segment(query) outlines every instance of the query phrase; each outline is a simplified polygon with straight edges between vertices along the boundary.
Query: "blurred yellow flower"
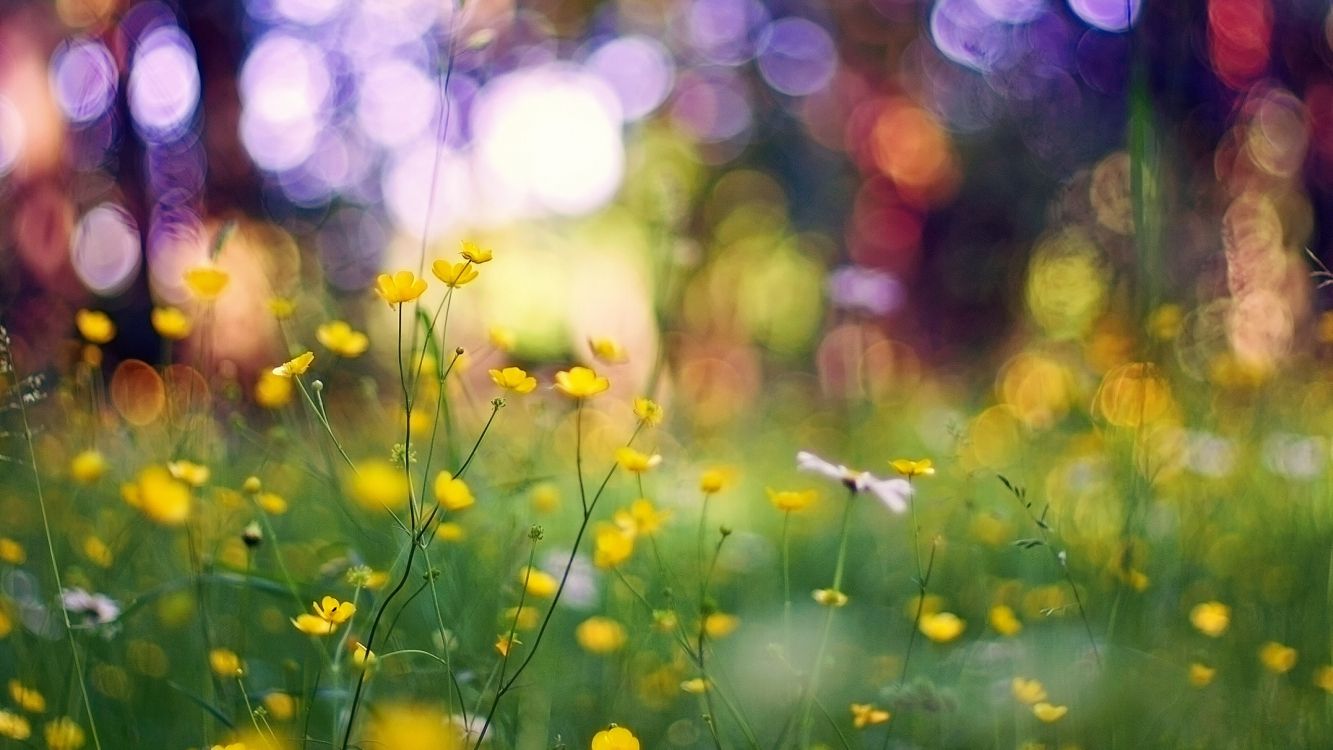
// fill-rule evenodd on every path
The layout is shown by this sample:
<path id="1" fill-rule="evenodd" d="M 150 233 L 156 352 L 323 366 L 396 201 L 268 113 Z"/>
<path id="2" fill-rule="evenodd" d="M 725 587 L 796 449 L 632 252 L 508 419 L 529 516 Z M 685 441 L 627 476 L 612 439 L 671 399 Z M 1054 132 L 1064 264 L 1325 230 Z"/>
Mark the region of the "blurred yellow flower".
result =
<path id="1" fill-rule="evenodd" d="M 437 476 L 434 482 L 434 494 L 437 501 L 444 508 L 451 511 L 457 511 L 467 508 L 475 503 L 475 499 L 468 486 L 462 479 L 454 478 L 448 471 L 441 471 Z"/>
<path id="2" fill-rule="evenodd" d="M 593 370 L 580 366 L 574 366 L 570 370 L 557 372 L 555 378 L 555 388 L 571 398 L 580 399 L 588 398 L 606 391 L 609 387 L 609 382 L 606 377 L 598 376 Z"/>
<path id="3" fill-rule="evenodd" d="M 17 679 L 10 679 L 8 683 L 9 694 L 14 703 L 22 710 L 29 713 L 44 713 L 46 709 L 46 701 L 43 695 L 35 688 L 25 685 Z"/>
<path id="4" fill-rule="evenodd" d="M 85 485 L 98 481 L 105 473 L 108 467 L 108 463 L 103 455 L 95 449 L 87 449 L 75 455 L 70 464 L 70 473 L 73 479 Z"/>
<path id="5" fill-rule="evenodd" d="M 309 368 L 314 359 L 314 354 L 310 351 L 306 351 L 273 369 L 272 373 L 280 377 L 289 378 L 305 374 Z"/>
<path id="6" fill-rule="evenodd" d="M 273 297 L 268 300 L 266 304 L 271 314 L 278 320 L 284 320 L 289 318 L 295 313 L 296 305 L 295 301 L 289 298 L 283 297 Z"/>
<path id="7" fill-rule="evenodd" d="M 615 453 L 615 459 L 618 465 L 626 471 L 637 474 L 643 474 L 660 464 L 663 458 L 659 455 L 643 453 L 629 446 L 624 446 L 617 449 Z"/>
<path id="8" fill-rule="evenodd" d="M 1216 673 L 1216 669 L 1207 666 L 1201 663 L 1195 662 L 1190 664 L 1188 673 L 1189 681 L 1194 687 L 1205 687 L 1211 683 Z"/>
<path id="9" fill-rule="evenodd" d="M 533 567 L 526 567 L 519 571 L 518 581 L 524 586 L 528 596 L 539 598 L 546 598 L 554 596 L 559 586 L 559 581 L 549 573 Z"/>
<path id="10" fill-rule="evenodd" d="M 1276 674 L 1283 674 L 1289 671 L 1295 666 L 1298 656 L 1297 651 L 1293 648 L 1280 643 L 1269 641 L 1262 645 L 1259 654 L 1261 662 L 1265 668 Z"/>
<path id="11" fill-rule="evenodd" d="M 114 338 L 116 331 L 115 325 L 104 312 L 81 309 L 75 315 L 76 327 L 80 333 L 88 342 L 99 345 L 108 343 Z"/>
<path id="12" fill-rule="evenodd" d="M 614 524 L 604 524 L 599 526 L 594 535 L 594 563 L 598 568 L 607 569 L 613 568 L 628 559 L 633 553 L 635 536 Z"/>
<path id="13" fill-rule="evenodd" d="M 279 691 L 267 693 L 261 700 L 270 717 L 278 721 L 289 721 L 296 713 L 296 699 L 290 694 Z"/>
<path id="14" fill-rule="evenodd" d="M 209 662 L 211 670 L 220 678 L 232 678 L 242 673 L 242 663 L 240 657 L 233 651 L 223 648 L 217 648 L 209 651 Z"/>
<path id="15" fill-rule="evenodd" d="M 664 522 L 670 515 L 668 511 L 659 511 L 648 498 L 639 498 L 632 502 L 628 509 L 619 509 L 614 515 L 613 519 L 616 525 L 627 532 L 637 535 L 650 536 L 660 530 Z"/>
<path id="16" fill-rule="evenodd" d="M 228 284 L 230 278 L 228 273 L 213 265 L 192 266 L 183 273 L 183 280 L 187 288 L 196 299 L 203 301 L 212 301 L 222 294 Z"/>
<path id="17" fill-rule="evenodd" d="M 680 685 L 681 690 L 687 693 L 694 694 L 702 694 L 708 691 L 710 686 L 708 681 L 704 678 L 700 677 L 696 677 L 688 680 L 682 681 Z"/>
<path id="18" fill-rule="evenodd" d="M 275 493 L 269 492 L 266 492 L 257 494 L 256 501 L 260 508 L 270 515 L 280 515 L 286 513 L 289 506 L 285 498 Z"/>
<path id="19" fill-rule="evenodd" d="M 190 320 L 183 311 L 175 307 L 155 307 L 150 314 L 151 325 L 162 338 L 170 340 L 181 340 L 187 337 L 191 331 L 192 325 Z"/>
<path id="20" fill-rule="evenodd" d="M 493 259 L 493 254 L 490 249 L 482 248 L 476 243 L 469 241 L 462 241 L 462 249 L 460 253 L 462 257 L 474 264 L 483 264 Z"/>
<path id="21" fill-rule="evenodd" d="M 890 712 L 876 707 L 872 704 L 860 704 L 854 703 L 849 707 L 853 717 L 853 727 L 860 729 L 875 725 L 885 723 L 891 718 Z"/>
<path id="22" fill-rule="evenodd" d="M 526 394 L 531 392 L 536 388 L 537 384 L 535 377 L 529 376 L 527 372 L 520 368 L 511 366 L 500 369 L 489 369 L 489 376 L 496 385 L 504 389 L 513 391 L 520 394 Z"/>
<path id="23" fill-rule="evenodd" d="M 1226 605 L 1216 601 L 1207 601 L 1199 604 L 1192 608 L 1190 615 L 1190 620 L 1194 627 L 1202 633 L 1211 637 L 1219 637 L 1227 630 L 1230 620 L 1230 608 Z"/>
<path id="24" fill-rule="evenodd" d="M 404 270 L 392 274 L 381 274 L 377 277 L 376 286 L 376 293 L 393 308 L 401 303 L 415 300 L 425 292 L 427 285 L 426 279 L 419 279 L 413 272 Z"/>
<path id="25" fill-rule="evenodd" d="M 1014 677 L 1011 683 L 1011 689 L 1014 696 L 1021 703 L 1031 705 L 1047 700 L 1047 693 L 1041 682 L 1035 679 L 1030 679 L 1019 677 Z"/>
<path id="26" fill-rule="evenodd" d="M 500 326 L 491 326 L 488 332 L 488 339 L 492 346 L 501 351 L 506 352 L 511 352 L 516 346 L 517 342 L 517 338 L 514 332 L 507 328 Z"/>
<path id="27" fill-rule="evenodd" d="M 802 490 L 788 490 L 778 491 L 771 488 L 765 488 L 770 501 L 778 510 L 785 512 L 792 512 L 805 509 L 818 498 L 818 492 L 812 489 Z"/>
<path id="28" fill-rule="evenodd" d="M 928 459 L 913 460 L 907 459 L 897 459 L 890 462 L 890 466 L 899 474 L 910 479 L 917 476 L 926 476 L 933 475 L 935 471 L 932 460 Z"/>
<path id="29" fill-rule="evenodd" d="M 664 412 L 661 406 L 654 401 L 646 397 L 635 397 L 633 404 L 633 411 L 635 415 L 644 425 L 652 427 L 660 425 L 664 417 Z"/>
<path id="30" fill-rule="evenodd" d="M 433 262 L 431 270 L 434 275 L 447 286 L 453 288 L 462 287 L 479 276 L 478 270 L 468 262 L 451 263 L 442 259 L 438 259 Z"/>
<path id="31" fill-rule="evenodd" d="M 299 631 L 308 635 L 317 636 L 328 635 L 336 631 L 337 625 L 315 615 L 304 613 L 291 620 L 294 627 Z"/>
<path id="32" fill-rule="evenodd" d="M 640 750 L 640 743 L 630 730 L 613 724 L 610 728 L 597 732 L 591 742 L 591 750 Z"/>
<path id="33" fill-rule="evenodd" d="M 293 397 L 295 388 L 290 378 L 277 375 L 270 371 L 261 373 L 254 387 L 253 396 L 256 404 L 263 408 L 273 410 L 281 408 L 290 403 Z"/>
<path id="34" fill-rule="evenodd" d="M 716 467 L 704 470 L 700 477 L 699 487 L 702 492 L 709 495 L 717 493 L 726 488 L 732 481 L 734 473 L 731 469 Z"/>
<path id="35" fill-rule="evenodd" d="M 207 466 L 184 460 L 168 462 L 167 468 L 172 477 L 188 484 L 193 487 L 201 487 L 208 482 L 211 474 L 210 470 Z"/>
<path id="36" fill-rule="evenodd" d="M 919 627 L 920 631 L 933 642 L 940 643 L 946 643 L 954 640 L 962 634 L 965 629 L 965 622 L 951 612 L 941 612 L 922 616 Z"/>
<path id="37" fill-rule="evenodd" d="M 1006 636 L 1012 636 L 1021 631 L 1022 625 L 1012 608 L 1006 605 L 1000 604 L 992 607 L 989 612 L 988 618 L 991 628 L 1001 635 Z"/>
<path id="38" fill-rule="evenodd" d="M 1314 674 L 1313 682 L 1316 687 L 1328 693 L 1333 693 L 1333 665 L 1325 665 L 1317 669 Z"/>
<path id="39" fill-rule="evenodd" d="M 538 611 L 534 607 L 526 605 L 520 608 L 516 607 L 509 608 L 505 611 L 503 621 L 512 623 L 514 628 L 518 630 L 526 630 L 531 629 L 537 625 L 539 618 Z"/>
<path id="40" fill-rule="evenodd" d="M 464 750 L 468 747 L 460 729 L 445 712 L 435 707 L 409 704 L 391 705 L 380 704 L 375 707 L 366 738 L 358 744 L 368 750 Z"/>
<path id="41" fill-rule="evenodd" d="M 1032 706 L 1032 711 L 1035 717 L 1045 723 L 1053 723 L 1058 721 L 1065 716 L 1068 710 L 1066 705 L 1054 705 L 1047 702 L 1039 702 Z"/>
<path id="42" fill-rule="evenodd" d="M 439 524 L 436 528 L 435 536 L 438 540 L 448 543 L 461 541 L 466 538 L 466 531 L 460 524 L 452 522 L 445 522 Z"/>
<path id="43" fill-rule="evenodd" d="M 122 484 L 121 491 L 122 497 L 127 504 L 138 509 L 154 522 L 164 525 L 175 526 L 183 524 L 190 515 L 192 498 L 189 486 L 176 478 L 164 467 L 153 465 L 142 469 L 135 481 Z"/>
<path id="44" fill-rule="evenodd" d="M 818 589 L 813 592 L 813 598 L 819 605 L 827 607 L 839 608 L 845 606 L 848 601 L 847 595 L 839 590 L 828 588 L 826 589 Z"/>
<path id="45" fill-rule="evenodd" d="M 350 478 L 349 495 L 366 510 L 375 511 L 385 508 L 393 509 L 405 505 L 408 499 L 409 485 L 402 469 L 382 459 L 367 459 L 357 464 L 357 470 Z"/>
<path id="46" fill-rule="evenodd" d="M 352 652 L 352 659 L 355 666 L 365 669 L 368 665 L 372 667 L 378 662 L 378 656 L 359 641 L 351 644 Z"/>
<path id="47" fill-rule="evenodd" d="M 618 341 L 609 337 L 590 337 L 587 342 L 595 358 L 606 364 L 618 364 L 628 361 L 628 352 Z"/>
<path id="48" fill-rule="evenodd" d="M 600 655 L 612 653 L 622 648 L 626 642 L 628 638 L 625 628 L 618 622 L 609 618 L 600 616 L 594 616 L 585 620 L 576 627 L 575 635 L 578 643 L 587 652 Z"/>
<path id="49" fill-rule="evenodd" d="M 0 538 L 0 561 L 13 565 L 21 565 L 26 559 L 26 553 L 22 545 L 18 542 L 10 538 Z"/>
<path id="50" fill-rule="evenodd" d="M 347 322 L 340 320 L 334 320 L 316 327 L 316 338 L 323 346 L 339 356 L 346 358 L 355 358 L 360 356 L 368 349 L 369 341 L 366 334 L 355 330 Z"/>
<path id="51" fill-rule="evenodd" d="M 716 612 L 708 615 L 704 620 L 704 631 L 709 638 L 718 639 L 725 637 L 733 633 L 740 626 L 740 620 L 738 616 L 726 613 Z"/>
<path id="52" fill-rule="evenodd" d="M 70 718 L 62 716 L 46 724 L 44 730 L 44 736 L 49 750 L 77 750 L 85 744 L 85 734 L 80 725 Z"/>
<path id="53" fill-rule="evenodd" d="M 27 719 L 17 714 L 0 709 L 0 736 L 15 740 L 22 741 L 28 739 L 31 735 L 31 727 Z"/>

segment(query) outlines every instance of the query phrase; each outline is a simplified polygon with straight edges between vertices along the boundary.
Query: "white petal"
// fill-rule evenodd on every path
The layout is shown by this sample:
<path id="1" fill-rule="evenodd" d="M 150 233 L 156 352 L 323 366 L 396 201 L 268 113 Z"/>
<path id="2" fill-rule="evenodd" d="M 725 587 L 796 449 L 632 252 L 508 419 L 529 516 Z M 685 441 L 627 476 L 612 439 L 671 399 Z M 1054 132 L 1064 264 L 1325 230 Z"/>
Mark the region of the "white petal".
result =
<path id="1" fill-rule="evenodd" d="M 845 470 L 840 466 L 835 465 L 809 452 L 803 451 L 797 453 L 797 470 L 814 473 L 839 482 L 843 481 L 845 477 Z"/>
<path id="2" fill-rule="evenodd" d="M 908 508 L 907 504 L 913 492 L 911 483 L 901 478 L 891 478 L 893 479 L 875 480 L 869 484 L 868 489 L 891 511 L 897 514 L 903 514 Z"/>

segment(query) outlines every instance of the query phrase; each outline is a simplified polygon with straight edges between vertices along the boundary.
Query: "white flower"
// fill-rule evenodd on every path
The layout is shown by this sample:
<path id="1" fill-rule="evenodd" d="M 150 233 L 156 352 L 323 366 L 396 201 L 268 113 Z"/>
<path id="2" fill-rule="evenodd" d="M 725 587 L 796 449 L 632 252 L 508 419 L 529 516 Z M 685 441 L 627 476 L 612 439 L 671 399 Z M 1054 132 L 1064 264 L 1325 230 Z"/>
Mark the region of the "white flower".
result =
<path id="1" fill-rule="evenodd" d="M 868 491 L 879 499 L 891 511 L 898 514 L 904 513 L 907 509 L 907 503 L 912 493 L 912 484 L 903 478 L 881 479 L 867 472 L 858 472 L 841 465 L 835 465 L 807 451 L 802 451 L 797 454 L 797 469 L 820 475 L 838 482 L 857 492 Z"/>

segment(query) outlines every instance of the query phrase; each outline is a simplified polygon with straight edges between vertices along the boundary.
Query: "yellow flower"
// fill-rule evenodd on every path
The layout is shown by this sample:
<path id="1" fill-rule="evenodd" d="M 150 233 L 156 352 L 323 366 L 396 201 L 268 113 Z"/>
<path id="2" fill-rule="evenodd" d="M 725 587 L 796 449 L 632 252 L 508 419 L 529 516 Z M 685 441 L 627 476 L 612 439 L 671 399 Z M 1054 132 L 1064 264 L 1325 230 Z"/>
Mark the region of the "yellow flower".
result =
<path id="1" fill-rule="evenodd" d="M 609 387 L 609 382 L 605 377 L 599 376 L 591 369 L 579 366 L 574 366 L 570 370 L 557 372 L 555 378 L 556 382 L 555 387 L 568 396 L 577 399 L 585 399 L 606 391 Z"/>
<path id="2" fill-rule="evenodd" d="M 788 512 L 803 510 L 818 498 L 818 492 L 812 489 L 799 491 L 791 490 L 777 491 L 767 487 L 766 491 L 770 501 L 779 511 Z"/>
<path id="3" fill-rule="evenodd" d="M 190 320 L 178 307 L 155 307 L 150 314 L 151 323 L 154 329 L 162 338 L 170 340 L 182 340 L 189 335 L 192 325 Z"/>
<path id="4" fill-rule="evenodd" d="M 591 744 L 591 750 L 640 750 L 640 743 L 630 730 L 613 724 L 610 728 L 598 732 L 593 738 Z"/>
<path id="5" fill-rule="evenodd" d="M 891 467 L 899 474 L 910 479 L 917 476 L 928 476 L 934 474 L 933 462 L 929 459 L 912 460 L 906 459 L 898 459 L 890 462 Z"/>
<path id="6" fill-rule="evenodd" d="M 460 524 L 452 522 L 445 522 L 439 524 L 436 528 L 436 538 L 443 542 L 459 542 L 466 538 L 466 531 Z"/>
<path id="7" fill-rule="evenodd" d="M 272 370 L 272 373 L 280 377 L 289 378 L 304 374 L 306 373 L 314 359 L 314 354 L 310 351 L 306 351 Z"/>
<path id="8" fill-rule="evenodd" d="M 318 602 L 311 603 L 318 617 L 335 624 L 344 623 L 354 615 L 357 608 L 353 602 L 345 601 L 339 601 L 336 597 L 326 595 Z"/>
<path id="9" fill-rule="evenodd" d="M 735 615 L 719 612 L 715 612 L 708 615 L 704 620 L 704 630 L 707 636 L 714 639 L 719 639 L 727 636 L 734 632 L 740 625 L 740 618 Z"/>
<path id="10" fill-rule="evenodd" d="M 434 483 L 434 493 L 438 503 L 446 509 L 452 511 L 459 511 L 474 504 L 475 499 L 468 486 L 462 479 L 454 478 L 448 471 L 441 471 L 437 476 Z"/>
<path id="11" fill-rule="evenodd" d="M 1053 705 L 1045 701 L 1039 702 L 1032 706 L 1032 712 L 1039 720 L 1045 723 L 1053 723 L 1058 721 L 1065 716 L 1068 710 L 1066 705 Z"/>
<path id="12" fill-rule="evenodd" d="M 623 647 L 628 638 L 625 628 L 618 622 L 609 618 L 598 616 L 589 618 L 578 625 L 575 632 L 577 642 L 587 652 L 600 655 L 612 653 Z"/>
<path id="13" fill-rule="evenodd" d="M 646 397 L 635 397 L 633 404 L 633 411 L 635 415 L 644 425 L 652 427 L 662 423 L 664 416 L 664 412 L 661 406 L 654 401 Z"/>
<path id="14" fill-rule="evenodd" d="M 844 607 L 849 600 L 846 594 L 835 589 L 829 588 L 827 589 L 818 589 L 813 592 L 813 597 L 816 602 L 822 606 L 836 608 Z"/>
<path id="15" fill-rule="evenodd" d="M 876 707 L 872 704 L 859 704 L 853 703 L 850 707 L 853 718 L 853 724 L 855 728 L 860 729 L 870 726 L 885 723 L 891 718 L 890 712 Z"/>
<path id="16" fill-rule="evenodd" d="M 278 320 L 284 320 L 291 317 L 295 313 L 296 303 L 289 298 L 283 297 L 276 297 L 268 299 L 267 303 L 270 313 Z"/>
<path id="17" fill-rule="evenodd" d="M 536 388 L 537 384 L 535 377 L 529 376 L 527 372 L 520 368 L 511 366 L 501 369 L 493 369 L 489 370 L 490 377 L 495 384 L 503 389 L 510 390 L 520 394 L 526 394 L 531 392 Z"/>
<path id="18" fill-rule="evenodd" d="M 523 645 L 516 637 L 506 634 L 499 636 L 494 646 L 497 652 L 507 658 L 514 646 Z"/>
<path id="19" fill-rule="evenodd" d="M 226 745 L 215 745 L 211 746 L 210 750 L 247 750 L 246 746 L 244 742 L 237 742 L 235 743 L 229 743 Z"/>
<path id="20" fill-rule="evenodd" d="M 500 326 L 491 326 L 488 332 L 488 339 L 492 346 L 501 351 L 506 352 L 512 351 L 516 346 L 517 342 L 517 338 L 513 331 L 507 328 Z"/>
<path id="21" fill-rule="evenodd" d="M 474 242 L 466 241 L 462 241 L 462 245 L 461 256 L 474 264 L 483 264 L 493 259 L 493 252 L 489 249 L 483 248 Z"/>
<path id="22" fill-rule="evenodd" d="M 468 262 L 452 263 L 438 258 L 432 265 L 431 272 L 447 286 L 453 288 L 461 287 L 478 277 L 478 271 Z"/>
<path id="23" fill-rule="evenodd" d="M 930 640 L 937 643 L 946 643 L 954 640 L 961 635 L 965 628 L 965 622 L 952 613 L 946 612 L 940 612 L 935 614 L 923 615 L 920 622 L 919 629 Z"/>
<path id="24" fill-rule="evenodd" d="M 138 509 L 154 522 L 164 525 L 175 526 L 183 524 L 190 515 L 192 499 L 189 486 L 175 478 L 167 469 L 160 466 L 149 466 L 141 471 L 135 481 L 123 484 L 121 488 L 122 497 L 127 504 Z"/>
<path id="25" fill-rule="evenodd" d="M 615 455 L 616 462 L 623 469 L 634 474 L 643 474 L 660 464 L 662 459 L 660 455 L 643 453 L 627 446 L 617 448 Z"/>
<path id="26" fill-rule="evenodd" d="M 1228 606 L 1216 601 L 1211 601 L 1198 604 L 1191 610 L 1190 619 L 1194 627 L 1202 633 L 1211 637 L 1219 637 L 1228 629 L 1230 618 L 1230 610 Z"/>
<path id="27" fill-rule="evenodd" d="M 94 483 L 104 475 L 108 467 L 108 463 L 103 455 L 95 449 L 87 449 L 74 456 L 70 465 L 70 474 L 77 481 L 86 485 Z"/>
<path id="28" fill-rule="evenodd" d="M 11 679 L 8 683 L 10 698 L 24 711 L 30 713 L 43 713 L 46 709 L 46 702 L 44 697 L 37 689 L 27 686 L 15 679 Z"/>
<path id="29" fill-rule="evenodd" d="M 253 394 L 256 404 L 267 409 L 276 410 L 290 403 L 294 394 L 294 387 L 290 378 L 276 375 L 269 371 L 262 372 L 255 384 Z"/>
<path id="30" fill-rule="evenodd" d="M 990 609 L 988 618 L 991 628 L 1003 636 L 1013 636 L 1022 630 L 1022 624 L 1018 619 L 1013 609 L 1006 605 L 1000 604 L 994 606 Z"/>
<path id="31" fill-rule="evenodd" d="M 373 667 L 378 662 L 378 656 L 359 641 L 352 644 L 352 656 L 353 662 L 356 666 L 364 669 L 368 665 Z"/>
<path id="32" fill-rule="evenodd" d="M 211 472 L 207 466 L 183 460 L 168 462 L 167 467 L 172 477 L 197 488 L 202 486 L 208 482 Z"/>
<path id="33" fill-rule="evenodd" d="M 1333 693 L 1333 665 L 1326 665 L 1320 667 L 1315 671 L 1313 681 L 1315 686 L 1328 693 Z"/>
<path id="34" fill-rule="evenodd" d="M 730 469 L 714 467 L 706 470 L 700 475 L 700 490 L 704 493 L 710 495 L 719 492 L 727 486 L 731 481 L 733 477 L 733 473 Z"/>
<path id="35" fill-rule="evenodd" d="M 697 677 L 688 680 L 682 681 L 680 685 L 682 691 L 692 694 L 702 694 L 708 691 L 710 687 L 709 681 L 701 677 Z"/>
<path id="36" fill-rule="evenodd" d="M 277 691 L 266 694 L 262 699 L 263 705 L 271 717 L 279 721 L 288 721 L 294 716 L 296 709 L 296 699 L 291 695 L 284 692 Z"/>
<path id="37" fill-rule="evenodd" d="M 618 510 L 614 515 L 613 519 L 616 525 L 627 532 L 636 535 L 650 536 L 660 530 L 664 522 L 670 515 L 668 511 L 658 511 L 651 501 L 645 498 L 639 498 L 632 502 L 628 509 Z"/>
<path id="38" fill-rule="evenodd" d="M 634 547 L 634 535 L 613 524 L 605 524 L 598 527 L 594 537 L 594 563 L 597 567 L 605 569 L 613 568 L 628 559 L 632 554 Z"/>
<path id="39" fill-rule="evenodd" d="M 1260 650 L 1260 660 L 1266 669 L 1276 674 L 1282 674 L 1288 672 L 1295 666 L 1298 654 L 1295 649 L 1273 641 L 1269 641 L 1263 644 Z"/>
<path id="40" fill-rule="evenodd" d="M 388 704 L 378 703 L 370 717 L 370 726 L 367 736 L 357 745 L 368 750 L 463 750 L 471 745 L 464 738 L 461 728 L 441 710 L 433 706 L 406 704 Z"/>
<path id="41" fill-rule="evenodd" d="M 0 538 L 0 561 L 14 565 L 21 565 L 26 559 L 26 553 L 22 545 L 18 542 L 9 538 Z"/>
<path id="42" fill-rule="evenodd" d="M 116 331 L 115 325 L 104 312 L 81 309 L 75 315 L 76 326 L 82 336 L 91 343 L 100 345 L 108 343 L 114 338 Z"/>
<path id="43" fill-rule="evenodd" d="M 609 337 L 589 337 L 588 343 L 595 358 L 607 364 L 618 364 L 628 361 L 628 351 L 617 341 Z"/>
<path id="44" fill-rule="evenodd" d="M 366 510 L 376 511 L 386 508 L 393 509 L 405 505 L 408 499 L 409 485 L 402 469 L 382 459 L 369 459 L 358 463 L 356 473 L 351 477 L 349 490 L 352 498 Z"/>
<path id="45" fill-rule="evenodd" d="M 392 307 L 414 300 L 421 296 L 427 288 L 426 280 L 417 278 L 413 272 L 404 270 L 391 275 L 387 274 L 380 274 L 377 278 L 376 293 Z"/>
<path id="46" fill-rule="evenodd" d="M 31 727 L 27 719 L 17 714 L 0 709 L 0 736 L 20 741 L 28 739 L 31 735 Z"/>
<path id="47" fill-rule="evenodd" d="M 364 333 L 356 331 L 346 321 L 336 320 L 318 326 L 316 332 L 316 338 L 325 347 L 337 355 L 346 358 L 355 358 L 360 356 L 368 349 L 369 343 L 368 337 Z"/>
<path id="48" fill-rule="evenodd" d="M 85 734 L 81 726 L 69 717 L 61 717 L 46 724 L 44 731 L 47 747 L 51 750 L 77 750 L 85 744 Z"/>
<path id="49" fill-rule="evenodd" d="M 212 670 L 217 676 L 224 678 L 233 678 L 242 672 L 242 662 L 236 653 L 227 649 L 219 648 L 209 651 L 209 663 Z"/>
<path id="50" fill-rule="evenodd" d="M 230 278 L 228 273 L 213 265 L 202 265 L 189 268 L 184 272 L 183 281 L 194 297 L 202 301 L 213 301 L 225 290 Z"/>
<path id="51" fill-rule="evenodd" d="M 532 567 L 525 567 L 519 574 L 519 582 L 523 584 L 528 596 L 539 598 L 548 598 L 555 594 L 559 586 L 559 581 L 549 573 Z"/>
<path id="52" fill-rule="evenodd" d="M 242 490 L 248 494 L 258 494 L 262 489 L 263 485 L 261 480 L 258 476 L 250 475 L 242 482 Z"/>
<path id="53" fill-rule="evenodd" d="M 256 500 L 257 504 L 267 513 L 271 515 L 280 515 L 287 512 L 289 505 L 285 498 L 275 493 L 269 492 L 258 493 Z"/>
<path id="54" fill-rule="evenodd" d="M 1020 677 L 1014 677 L 1011 684 L 1012 693 L 1018 701 L 1025 704 L 1031 705 L 1047 700 L 1047 693 L 1041 682 L 1035 679 L 1028 679 Z"/>
<path id="55" fill-rule="evenodd" d="M 1216 673 L 1216 669 L 1197 662 L 1190 664 L 1188 677 L 1191 684 L 1196 687 L 1205 687 L 1211 683 Z"/>

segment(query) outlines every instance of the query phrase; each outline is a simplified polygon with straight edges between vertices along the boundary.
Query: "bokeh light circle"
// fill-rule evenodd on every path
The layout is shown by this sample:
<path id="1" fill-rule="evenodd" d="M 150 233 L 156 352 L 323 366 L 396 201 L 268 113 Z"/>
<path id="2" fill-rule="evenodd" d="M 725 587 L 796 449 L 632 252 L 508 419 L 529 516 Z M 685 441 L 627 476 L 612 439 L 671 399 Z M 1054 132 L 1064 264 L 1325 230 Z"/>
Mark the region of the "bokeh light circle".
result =
<path id="1" fill-rule="evenodd" d="M 785 18 L 770 24 L 761 35 L 758 44 L 758 67 L 762 77 L 770 86 L 781 93 L 798 96 L 808 95 L 824 88 L 834 75 L 837 65 L 837 52 L 833 39 L 822 26 L 803 18 Z"/>
<path id="2" fill-rule="evenodd" d="M 71 122 L 83 124 L 94 120 L 104 113 L 114 100 L 118 85 L 118 72 L 110 51 L 100 41 L 81 39 L 67 43 L 57 50 L 52 58 L 50 74 L 52 89 L 60 109 Z"/>
<path id="3" fill-rule="evenodd" d="M 76 274 L 87 288 L 100 295 L 111 296 L 123 291 L 133 280 L 141 264 L 141 247 L 137 228 L 131 216 L 122 208 L 114 204 L 104 203 L 93 208 L 80 219 L 74 231 L 71 244 L 71 262 Z"/>
<path id="4" fill-rule="evenodd" d="M 1139 16 L 1141 0 L 1069 0 L 1069 6 L 1078 17 L 1095 28 L 1113 32 L 1123 32 L 1130 28 Z"/>
<path id="5" fill-rule="evenodd" d="M 200 79 L 193 45 L 181 29 L 175 26 L 162 26 L 150 31 L 140 40 L 134 55 L 127 91 L 129 108 L 137 129 L 150 142 L 168 142 L 180 136 L 189 124 L 199 102 Z"/>
<path id="6" fill-rule="evenodd" d="M 322 51 L 313 43 L 275 32 L 265 36 L 256 44 L 242 67 L 239 83 L 243 109 L 240 125 L 241 139 L 254 162 L 262 168 L 277 171 L 297 166 L 311 154 L 324 123 L 323 113 L 332 89 L 332 78 Z"/>
<path id="7" fill-rule="evenodd" d="M 674 79 L 674 70 L 670 53 L 657 41 L 647 37 L 632 35 L 615 39 L 597 48 L 585 63 L 586 68 L 601 78 L 615 93 L 626 121 L 637 121 L 654 110 L 667 98 Z"/>

